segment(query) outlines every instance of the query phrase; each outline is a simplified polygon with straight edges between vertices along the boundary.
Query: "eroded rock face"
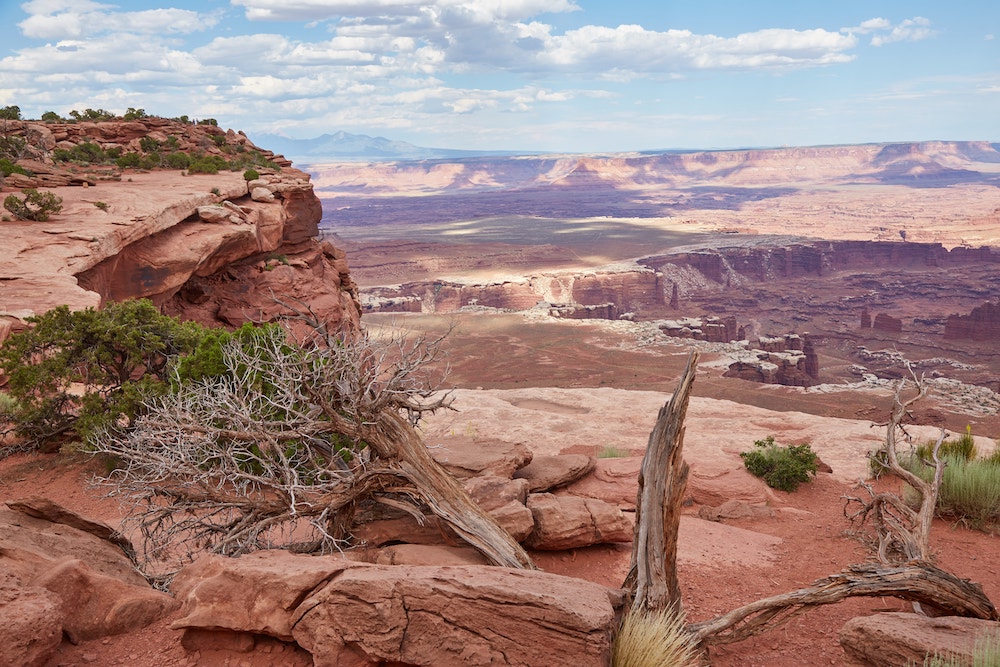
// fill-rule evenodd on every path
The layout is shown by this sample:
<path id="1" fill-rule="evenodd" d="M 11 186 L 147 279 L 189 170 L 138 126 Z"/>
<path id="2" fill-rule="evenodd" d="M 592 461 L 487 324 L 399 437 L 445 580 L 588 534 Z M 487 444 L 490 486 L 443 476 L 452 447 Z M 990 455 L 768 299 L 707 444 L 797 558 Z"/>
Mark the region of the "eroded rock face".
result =
<path id="1" fill-rule="evenodd" d="M 23 166 L 34 174 L 23 183 L 6 182 L 7 187 L 45 186 L 63 200 L 63 210 L 44 223 L 12 221 L 3 225 L 8 251 L 0 259 L 0 335 L 19 330 L 25 318 L 66 303 L 73 310 L 102 305 L 105 301 L 147 297 L 172 314 L 210 324 L 240 325 L 250 319 L 265 320 L 279 311 L 273 297 L 309 302 L 324 321 L 355 330 L 359 328 L 360 306 L 343 251 L 316 239 L 323 209 L 307 174 L 293 168 L 288 160 L 256 146 L 243 134 L 208 125 L 194 125 L 161 118 L 146 118 L 135 121 L 55 123 L 10 122 L 8 132 L 32 137 Z M 85 144 L 146 155 L 152 148 L 153 141 L 165 152 L 196 152 L 226 158 L 254 152 L 278 167 L 258 167 L 260 178 L 252 181 L 257 197 L 241 173 L 191 174 L 179 170 L 125 171 L 115 166 L 68 167 L 51 159 L 55 149 L 73 150 Z M 292 273 L 279 280 L 269 274 L 268 259 L 278 258 Z"/>
<path id="2" fill-rule="evenodd" d="M 1000 303 L 986 302 L 981 306 L 974 308 L 969 315 L 963 315 L 953 314 L 948 317 L 945 326 L 944 338 L 951 340 L 1000 341 Z"/>

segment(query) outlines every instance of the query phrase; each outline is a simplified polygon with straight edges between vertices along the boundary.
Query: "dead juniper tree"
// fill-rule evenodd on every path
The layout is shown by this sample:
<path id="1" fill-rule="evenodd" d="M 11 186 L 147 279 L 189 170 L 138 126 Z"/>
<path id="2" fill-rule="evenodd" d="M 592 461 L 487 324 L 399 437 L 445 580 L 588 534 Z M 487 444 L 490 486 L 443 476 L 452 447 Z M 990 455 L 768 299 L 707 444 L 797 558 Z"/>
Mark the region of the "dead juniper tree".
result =
<path id="1" fill-rule="evenodd" d="M 880 557 L 880 562 L 849 565 L 842 571 L 817 580 L 808 587 L 755 601 L 717 617 L 685 625 L 691 642 L 704 648 L 717 644 L 737 642 L 776 627 L 811 608 L 858 596 L 893 596 L 916 603 L 931 604 L 947 614 L 997 620 L 997 610 L 979 585 L 937 568 L 930 562 L 929 535 L 943 464 L 938 455 L 940 438 L 933 453 L 936 474 L 930 483 L 905 470 L 899 463 L 895 443 L 908 408 L 927 393 L 924 384 L 914 376 L 918 395 L 905 401 L 901 397 L 905 384 L 901 383 L 895 394 L 886 443 L 888 468 L 920 491 L 922 497 L 919 512 L 908 508 L 898 497 L 873 493 L 869 503 L 857 499 L 863 506 L 857 517 L 874 516 L 880 532 L 879 553 L 897 552 L 903 556 L 893 561 Z M 676 567 L 677 530 L 688 469 L 681 455 L 686 411 L 698 357 L 693 353 L 671 399 L 659 413 L 640 472 L 632 566 L 623 586 L 632 601 L 632 611 L 682 610 Z"/>
<path id="2" fill-rule="evenodd" d="M 905 379 L 900 381 L 895 391 L 889 422 L 879 425 L 886 427 L 885 445 L 870 456 L 874 466 L 882 468 L 882 473 L 897 477 L 910 486 L 919 497 L 919 508 L 915 510 L 898 495 L 890 492 L 876 492 L 872 485 L 861 481 L 857 487 L 867 492 L 867 499 L 853 496 L 846 497 L 845 514 L 859 529 L 870 523 L 874 532 L 873 543 L 880 562 L 889 564 L 918 560 L 930 563 L 933 559 L 930 546 L 930 534 L 946 462 L 939 454 L 945 433 L 943 429 L 930 451 L 930 460 L 922 462 L 934 469 L 929 482 L 900 464 L 898 444 L 900 438 L 908 438 L 904 424 L 910 413 L 910 407 L 925 397 L 928 389 L 922 378 L 918 378 L 907 364 L 915 391 L 909 399 L 902 399 L 907 383 Z"/>
<path id="3" fill-rule="evenodd" d="M 431 458 L 414 426 L 420 415 L 450 406 L 449 395 L 438 393 L 426 370 L 439 353 L 441 340 L 378 341 L 363 333 L 352 340 L 329 330 L 307 308 L 295 312 L 297 338 L 278 326 L 260 328 L 253 336 L 232 340 L 222 348 L 224 373 L 178 384 L 177 390 L 150 402 L 147 413 L 127 433 L 107 433 L 97 438 L 94 449 L 116 463 L 103 482 L 130 506 L 128 516 L 141 535 L 140 563 L 168 571 L 204 552 L 237 555 L 260 549 L 283 548 L 312 553 L 330 552 L 351 545 L 351 530 L 359 505 L 379 503 L 409 512 L 420 519 L 431 512 L 495 564 L 511 567 L 533 567 L 528 556 L 518 544 L 470 499 L 456 480 Z"/>

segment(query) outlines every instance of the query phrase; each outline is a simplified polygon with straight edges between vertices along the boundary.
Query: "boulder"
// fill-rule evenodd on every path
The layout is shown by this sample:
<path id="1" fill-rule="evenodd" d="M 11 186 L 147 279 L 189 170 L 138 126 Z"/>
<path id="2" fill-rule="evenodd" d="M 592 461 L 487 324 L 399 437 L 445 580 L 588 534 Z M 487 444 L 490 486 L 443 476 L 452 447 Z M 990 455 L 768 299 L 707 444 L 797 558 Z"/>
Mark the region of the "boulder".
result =
<path id="1" fill-rule="evenodd" d="M 598 458 L 591 474 L 567 486 L 563 491 L 568 494 L 602 500 L 627 511 L 635 511 L 638 486 L 638 474 L 641 468 L 643 459 L 639 457 L 624 457 L 620 458 Z"/>
<path id="2" fill-rule="evenodd" d="M 577 454 L 550 456 L 536 456 L 525 466 L 514 473 L 514 478 L 527 480 L 529 489 L 531 493 L 543 492 L 564 486 L 584 477 L 594 470 L 596 463 L 596 459 L 589 456 Z"/>
<path id="3" fill-rule="evenodd" d="M 211 630 L 218 629 L 264 634 L 288 641 L 292 639 L 293 615 L 304 597 L 356 564 L 344 558 L 297 555 L 284 551 L 261 551 L 238 558 L 205 555 L 180 571 L 173 580 L 170 590 L 181 604 L 183 616 L 171 624 L 172 629 L 202 628 Z"/>
<path id="4" fill-rule="evenodd" d="M 531 510 L 536 527 L 525 543 L 528 547 L 541 550 L 563 550 L 605 543 L 619 543 L 633 541 L 633 526 L 617 507 L 600 500 L 573 496 L 560 496 L 545 493 L 529 495 L 526 506 Z"/>
<path id="5" fill-rule="evenodd" d="M 203 222 L 215 224 L 228 223 L 238 224 L 243 221 L 231 210 L 221 205 L 206 205 L 197 207 L 197 215 Z"/>
<path id="6" fill-rule="evenodd" d="M 0 563 L 0 665 L 39 667 L 46 664 L 55 653 L 61 643 L 63 631 L 63 618 L 59 597 L 42 588 L 22 585 L 21 578 Z"/>
<path id="7" fill-rule="evenodd" d="M 437 444 L 429 449 L 434 459 L 459 479 L 488 475 L 511 478 L 515 471 L 530 463 L 533 455 L 530 449 L 522 443 L 511 443 L 476 440 L 472 442 L 466 441 L 460 442 Z"/>
<path id="8" fill-rule="evenodd" d="M 275 196 L 267 187 L 253 187 L 250 194 L 252 200 L 258 202 L 271 202 L 275 201 Z"/>
<path id="9" fill-rule="evenodd" d="M 474 477 L 464 481 L 463 486 L 472 499 L 504 528 L 515 541 L 522 541 L 534 530 L 534 522 L 531 511 L 524 505 L 528 494 L 528 481 L 523 479 L 511 479 L 494 475 L 486 475 L 482 477 Z"/>
<path id="10" fill-rule="evenodd" d="M 978 638 L 992 634 L 1000 633 L 1000 623 L 978 619 L 957 617 L 938 617 L 934 618 L 907 612 L 888 612 L 870 616 L 852 618 L 841 628 L 839 640 L 847 655 L 862 664 L 874 667 L 894 667 L 905 664 L 923 664 L 925 657 L 936 653 L 953 655 L 963 664 L 971 664 L 971 654 Z"/>
<path id="11" fill-rule="evenodd" d="M 741 466 L 724 469 L 704 469 L 692 466 L 687 485 L 687 494 L 696 504 L 717 507 L 730 500 L 738 500 L 751 504 L 780 503 L 775 495 L 763 481 L 753 476 Z"/>
<path id="12" fill-rule="evenodd" d="M 310 653 L 316 667 L 352 667 L 386 662 L 447 667 L 454 665 L 582 666 L 607 664 L 616 612 L 624 603 L 620 592 L 588 582 L 541 572 L 482 566 L 418 566 L 369 564 L 349 561 L 339 556 L 308 556 L 269 550 L 234 559 L 206 554 L 178 574 L 172 587 L 186 614 L 172 625 L 176 629 L 223 632 L 228 641 L 249 633 L 293 640 Z M 203 633 L 199 633 L 198 646 L 212 643 Z"/>
<path id="13" fill-rule="evenodd" d="M 419 567 L 377 566 L 349 569 L 300 604 L 293 631 L 298 644 L 312 653 L 315 667 L 358 667 L 385 662 L 440 667 L 490 666 L 553 667 L 595 667 L 609 663 L 611 630 L 615 623 L 615 604 L 620 604 L 617 592 L 586 581 L 539 572 L 490 567 Z"/>
<path id="14" fill-rule="evenodd" d="M 78 559 L 69 559 L 59 563 L 42 574 L 32 583 L 54 593 L 59 600 L 64 619 L 62 630 L 73 643 L 138 630 L 171 612 L 179 606 L 175 599 L 166 594 L 147 587 L 129 584 L 111 576 L 100 574 Z"/>

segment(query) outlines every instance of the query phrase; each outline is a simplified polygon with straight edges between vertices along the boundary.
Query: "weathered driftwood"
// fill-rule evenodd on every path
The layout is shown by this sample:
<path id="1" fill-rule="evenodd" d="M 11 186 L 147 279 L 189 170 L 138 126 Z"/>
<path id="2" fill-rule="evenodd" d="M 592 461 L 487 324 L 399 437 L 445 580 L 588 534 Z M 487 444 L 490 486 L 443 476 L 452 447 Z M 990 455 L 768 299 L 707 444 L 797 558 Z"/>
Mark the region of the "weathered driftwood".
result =
<path id="1" fill-rule="evenodd" d="M 752 602 L 718 617 L 685 626 L 695 642 L 703 646 L 740 641 L 775 627 L 811 608 L 858 596 L 891 596 L 932 606 L 947 614 L 997 620 L 997 611 L 980 586 L 935 567 L 929 560 L 929 532 L 942 466 L 935 448 L 933 457 L 937 472 L 932 482 L 924 482 L 901 467 L 896 456 L 895 439 L 910 406 L 927 392 L 917 378 L 917 396 L 905 401 L 901 399 L 903 383 L 896 392 L 887 437 L 888 469 L 916 487 L 923 494 L 920 512 L 913 512 L 902 503 L 881 497 L 867 511 L 884 511 L 891 529 L 884 541 L 893 541 L 900 553 L 914 555 L 907 563 L 861 563 L 814 582 L 813 586 Z M 639 477 L 635 534 L 631 567 L 623 587 L 632 597 L 632 611 L 683 610 L 676 568 L 676 554 L 680 512 L 689 466 L 681 459 L 684 431 L 683 424 L 698 357 L 694 352 L 669 403 L 662 408 L 652 432 Z"/>
<path id="2" fill-rule="evenodd" d="M 682 612 L 682 603 L 676 568 L 677 540 L 681 505 L 690 468 L 682 458 L 684 428 L 683 424 L 695 375 L 699 354 L 692 352 L 676 389 L 669 402 L 661 408 L 655 425 L 650 435 L 639 477 L 636 505 L 636 521 L 630 570 L 623 587 L 632 597 L 632 612 L 672 609 L 678 613 Z"/>
<path id="3" fill-rule="evenodd" d="M 688 625 L 687 630 L 703 645 L 733 643 L 781 625 L 794 616 L 816 606 L 839 602 L 848 597 L 864 596 L 871 597 L 891 596 L 936 607 L 948 615 L 964 616 L 992 620 L 998 620 L 997 611 L 979 585 L 957 577 L 924 561 L 915 561 L 899 566 L 887 566 L 873 563 L 853 565 L 841 572 L 816 581 L 810 587 L 759 600 L 731 611 L 714 619 Z"/>

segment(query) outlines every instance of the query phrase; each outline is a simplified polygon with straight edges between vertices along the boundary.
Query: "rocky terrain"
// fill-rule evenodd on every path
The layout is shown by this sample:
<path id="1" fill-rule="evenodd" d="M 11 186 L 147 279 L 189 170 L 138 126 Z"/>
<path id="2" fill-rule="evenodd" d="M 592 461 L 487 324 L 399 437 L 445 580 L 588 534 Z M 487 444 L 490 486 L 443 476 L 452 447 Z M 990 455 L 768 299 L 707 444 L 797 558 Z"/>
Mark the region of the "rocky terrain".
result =
<path id="1" fill-rule="evenodd" d="M 988 144 L 922 144 L 641 156 L 532 158 L 490 161 L 310 167 L 311 177 L 231 131 L 148 118 L 142 122 L 17 128 L 37 150 L 31 183 L 15 179 L 3 191 L 37 184 L 63 196 L 64 210 L 45 223 L 3 222 L 10 252 L 0 257 L 0 307 L 5 334 L 57 302 L 80 308 L 131 296 L 148 296 L 170 313 L 226 326 L 278 317 L 274 296 L 308 302 L 330 322 L 374 332 L 450 333 L 446 345 L 457 411 L 440 412 L 421 425 L 428 449 L 482 507 L 529 549 L 539 573 L 483 568 L 481 557 L 433 522 L 405 516 L 357 527 L 358 548 L 342 558 L 269 553 L 237 560 L 205 559 L 180 574 L 167 596 L 137 580 L 114 532 L 122 510 L 86 483 L 96 462 L 66 453 L 12 456 L 0 462 L 0 594 L 5 612 L 4 659 L 35 665 L 232 665 L 603 664 L 628 564 L 638 468 L 650 428 L 693 345 L 704 350 L 685 438 L 685 456 L 692 466 L 680 536 L 681 581 L 688 620 L 703 620 L 760 597 L 791 590 L 871 557 L 843 516 L 842 499 L 869 470 L 865 454 L 878 446 L 892 388 L 906 358 L 927 374 L 935 393 L 914 411 L 913 440 L 972 424 L 981 452 L 991 451 L 1000 432 L 996 338 L 997 152 Z M 963 651 L 976 633 L 995 627 L 922 620 L 898 599 L 857 599 L 809 612 L 758 638 L 710 650 L 712 665 L 800 666 L 804 653 L 816 664 L 896 664 L 944 645 Z M 248 183 L 238 171 L 206 175 L 50 163 L 43 151 L 91 143 L 143 152 L 142 135 L 158 139 L 229 157 L 241 145 L 273 162 Z M 774 492 L 744 470 L 739 453 L 767 434 L 784 443 L 810 442 L 825 464 L 816 479 L 795 493 Z M 1000 597 L 1000 555 L 995 536 L 938 521 L 933 534 L 939 564 Z M 907 638 L 898 644 L 872 638 L 885 630 Z"/>

